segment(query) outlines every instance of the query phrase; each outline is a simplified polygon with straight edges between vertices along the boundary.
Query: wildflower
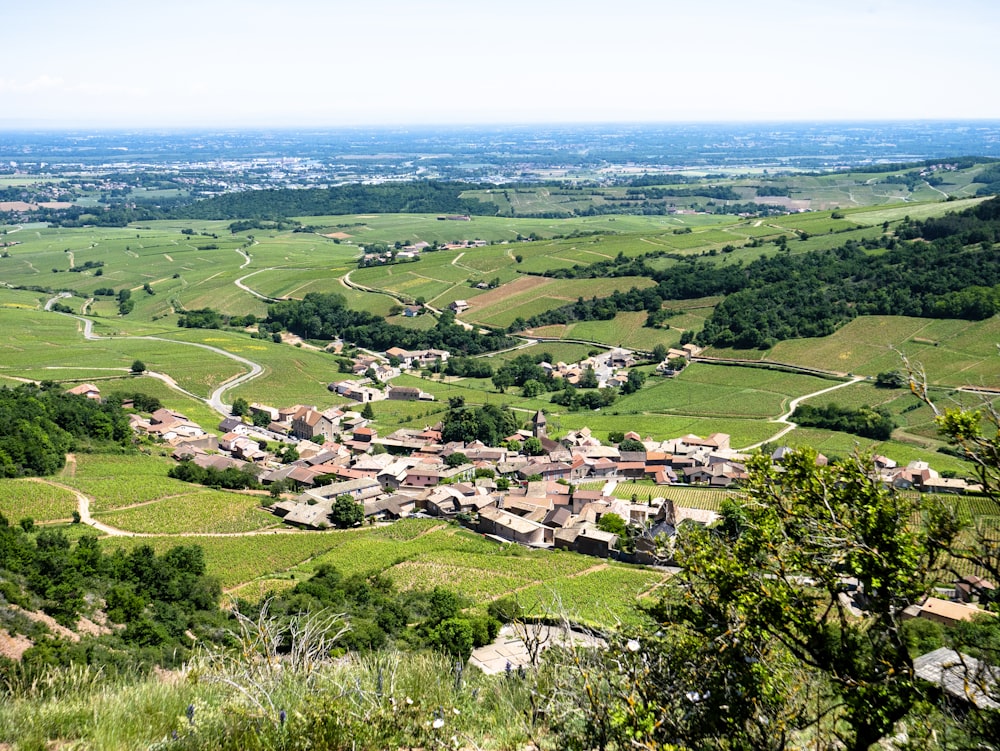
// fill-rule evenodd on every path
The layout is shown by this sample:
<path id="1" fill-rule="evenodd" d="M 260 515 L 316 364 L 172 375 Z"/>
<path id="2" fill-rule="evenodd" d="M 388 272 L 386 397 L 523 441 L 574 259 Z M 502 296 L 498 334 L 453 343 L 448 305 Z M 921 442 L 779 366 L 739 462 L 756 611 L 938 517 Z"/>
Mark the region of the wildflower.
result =
<path id="1" fill-rule="evenodd" d="M 413 703 L 413 701 L 408 695 L 405 700 L 405 701 L 407 705 L 412 705 Z"/>
<path id="2" fill-rule="evenodd" d="M 453 714 L 457 716 L 458 715 L 460 715 L 460 710 L 457 708 L 453 708 Z"/>
<path id="3" fill-rule="evenodd" d="M 630 639 L 626 645 L 627 650 L 634 653 L 639 651 L 640 647 L 639 641 L 635 639 Z"/>
<path id="4" fill-rule="evenodd" d="M 193 704 L 189 704 L 186 709 L 185 713 L 190 725 L 194 725 L 194 720 L 195 708 Z"/>
<path id="5" fill-rule="evenodd" d="M 435 729 L 441 729 L 444 725 L 444 718 L 436 718 L 431 725 Z"/>
<path id="6" fill-rule="evenodd" d="M 286 723 L 287 715 L 286 710 L 282 709 L 279 713 L 279 721 L 282 726 Z"/>

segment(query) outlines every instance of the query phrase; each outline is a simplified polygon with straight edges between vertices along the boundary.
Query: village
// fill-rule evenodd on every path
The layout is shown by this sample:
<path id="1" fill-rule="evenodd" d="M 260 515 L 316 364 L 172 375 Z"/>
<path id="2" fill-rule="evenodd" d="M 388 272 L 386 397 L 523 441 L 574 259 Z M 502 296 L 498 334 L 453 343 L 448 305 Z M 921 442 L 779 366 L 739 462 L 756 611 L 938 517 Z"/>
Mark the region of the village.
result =
<path id="1" fill-rule="evenodd" d="M 322 409 L 314 405 L 272 406 L 253 402 L 244 414 L 227 417 L 218 424 L 219 435 L 207 432 L 181 414 L 163 407 L 147 416 L 131 413 L 132 429 L 170 447 L 173 459 L 216 471 L 249 469 L 272 494 L 265 505 L 287 525 L 305 530 L 321 530 L 338 526 L 334 508 L 339 499 L 348 499 L 359 508 L 356 524 L 388 523 L 411 515 L 451 519 L 499 544 L 567 550 L 601 558 L 646 565 L 671 564 L 673 541 L 680 524 L 710 525 L 720 517 L 716 511 L 687 507 L 672 499 L 671 489 L 693 487 L 720 490 L 738 488 L 747 477 L 747 455 L 732 448 L 729 434 L 685 435 L 662 440 L 625 431 L 617 443 L 604 443 L 584 427 L 557 438 L 549 435 L 546 414 L 536 410 L 521 428 L 493 446 L 480 442 L 443 441 L 440 425 L 400 429 L 381 437 L 372 422 L 369 403 L 378 400 L 434 401 L 434 396 L 415 387 L 393 386 L 390 380 L 406 370 L 445 364 L 450 354 L 442 350 L 407 351 L 395 347 L 383 354 L 362 354 L 354 359 L 353 378 L 329 384 L 329 391 L 342 403 Z M 874 455 L 874 468 L 883 483 L 898 490 L 940 493 L 976 492 L 979 488 L 959 478 L 945 478 L 921 460 L 900 466 L 886 456 Z M 577 384 L 582 378 L 596 380 L 599 388 L 620 388 L 636 358 L 627 350 L 615 348 L 577 363 L 540 363 L 555 376 Z M 949 599 L 931 598 L 912 615 L 950 623 L 970 618 L 978 609 L 966 604 L 993 586 L 988 581 L 961 580 Z M 656 372 L 670 377 L 698 351 L 692 347 L 670 350 Z M 647 498 L 623 498 L 615 491 L 619 483 L 641 483 L 651 489 Z M 69 392 L 100 400 L 100 388 L 85 382 Z M 790 449 L 780 445 L 769 452 L 772 463 L 780 466 Z M 816 463 L 825 465 L 827 458 L 818 453 Z"/>

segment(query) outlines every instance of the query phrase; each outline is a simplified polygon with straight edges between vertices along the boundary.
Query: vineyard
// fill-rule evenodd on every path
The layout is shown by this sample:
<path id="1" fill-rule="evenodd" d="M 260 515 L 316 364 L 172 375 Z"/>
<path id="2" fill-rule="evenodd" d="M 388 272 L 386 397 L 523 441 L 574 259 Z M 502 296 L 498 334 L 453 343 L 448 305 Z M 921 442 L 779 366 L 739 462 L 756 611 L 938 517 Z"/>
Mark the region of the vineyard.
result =
<path id="1" fill-rule="evenodd" d="M 238 537 L 172 536 L 144 538 L 128 537 L 103 538 L 100 545 L 106 550 L 122 549 L 129 551 L 142 545 L 150 545 L 159 555 L 178 545 L 196 544 L 203 548 L 209 574 L 218 578 L 224 589 L 229 589 L 290 569 L 335 546 L 354 533 L 333 531 L 313 533 L 280 533 Z"/>
<path id="2" fill-rule="evenodd" d="M 279 525 L 275 517 L 260 507 L 261 496 L 209 490 L 190 491 L 191 486 L 187 486 L 189 492 L 125 509 L 98 515 L 99 520 L 112 526 L 138 533 L 163 534 L 217 534 L 250 532 Z"/>
<path id="3" fill-rule="evenodd" d="M 181 481 L 168 478 L 165 474 L 174 463 L 164 458 L 136 455 L 78 454 L 73 474 L 66 473 L 58 479 L 64 484 L 75 488 L 93 498 L 92 512 L 97 513 L 171 496 L 189 493 L 192 486 Z"/>
<path id="4" fill-rule="evenodd" d="M 0 479 L 0 514 L 6 517 L 13 524 L 23 518 L 31 518 L 38 522 L 70 519 L 77 506 L 76 498 L 70 491 L 41 482 L 22 479 Z"/>
<path id="5" fill-rule="evenodd" d="M 579 576 L 562 578 L 550 584 L 539 584 L 518 593 L 518 599 L 531 615 L 558 616 L 565 615 L 575 622 L 595 626 L 639 626 L 647 620 L 635 604 L 642 594 L 648 593 L 667 579 L 667 574 L 612 564 L 607 564 Z"/>
<path id="6" fill-rule="evenodd" d="M 674 485 L 668 486 L 656 485 L 645 482 L 619 482 L 612 492 L 613 496 L 620 499 L 647 503 L 656 498 L 669 498 L 679 507 L 719 511 L 723 500 L 734 495 L 729 491 L 716 489 Z M 604 482 L 585 482 L 578 485 L 581 490 L 599 490 L 604 486 Z"/>

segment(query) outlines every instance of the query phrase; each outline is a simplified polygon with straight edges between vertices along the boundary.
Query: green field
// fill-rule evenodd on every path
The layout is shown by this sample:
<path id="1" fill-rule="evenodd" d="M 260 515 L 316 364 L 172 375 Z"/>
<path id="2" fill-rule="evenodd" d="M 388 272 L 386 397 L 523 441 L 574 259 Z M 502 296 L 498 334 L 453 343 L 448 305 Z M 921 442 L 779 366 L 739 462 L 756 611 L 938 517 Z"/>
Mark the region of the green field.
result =
<path id="1" fill-rule="evenodd" d="M 72 492 L 45 482 L 27 479 L 0 479 L 0 513 L 12 524 L 23 518 L 31 518 L 38 522 L 58 520 L 69 520 L 77 509 L 77 500 Z"/>
<path id="2" fill-rule="evenodd" d="M 678 414 L 746 418 L 776 418 L 785 411 L 791 398 L 827 388 L 835 383 L 816 377 L 775 371 L 693 363 L 672 379 L 650 374 L 647 387 L 632 395 L 619 398 L 613 406 L 615 410 L 621 412 Z"/>
<path id="3" fill-rule="evenodd" d="M 980 322 L 952 319 L 930 319 L 895 316 L 866 316 L 854 319 L 830 336 L 818 339 L 799 339 L 780 342 L 770 351 L 748 350 L 713 350 L 711 354 L 750 359 L 766 358 L 775 361 L 840 372 L 875 376 L 880 372 L 900 369 L 902 365 L 898 350 L 925 368 L 931 383 L 950 386 L 995 387 L 1000 383 L 1000 358 L 996 346 L 1000 339 L 1000 315 Z"/>
<path id="4" fill-rule="evenodd" d="M 191 490 L 189 485 L 188 492 L 167 496 L 111 512 L 95 514 L 97 520 L 114 527 L 136 533 L 157 534 L 227 534 L 248 532 L 281 525 L 278 519 L 260 507 L 262 496 L 210 490 Z"/>

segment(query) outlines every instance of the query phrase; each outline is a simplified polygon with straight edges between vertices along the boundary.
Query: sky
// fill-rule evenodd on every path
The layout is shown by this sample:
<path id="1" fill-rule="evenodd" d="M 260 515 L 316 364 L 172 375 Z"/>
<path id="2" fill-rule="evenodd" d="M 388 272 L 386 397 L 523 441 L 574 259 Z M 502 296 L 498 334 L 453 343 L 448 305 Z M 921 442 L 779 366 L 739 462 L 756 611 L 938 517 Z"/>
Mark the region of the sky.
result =
<path id="1" fill-rule="evenodd" d="M 988 0 L 514 0 L 487 3 L 480 0 L 53 0 L 5 4 L 0 25 L 0 128 L 35 127 L 320 127 L 422 124 L 834 120 L 1000 119 L 1000 54 L 1000 1 Z"/>

